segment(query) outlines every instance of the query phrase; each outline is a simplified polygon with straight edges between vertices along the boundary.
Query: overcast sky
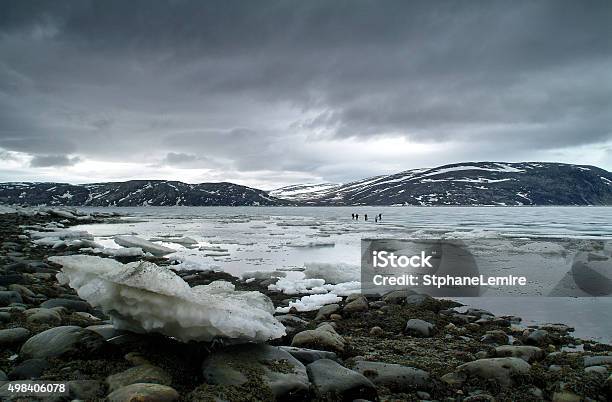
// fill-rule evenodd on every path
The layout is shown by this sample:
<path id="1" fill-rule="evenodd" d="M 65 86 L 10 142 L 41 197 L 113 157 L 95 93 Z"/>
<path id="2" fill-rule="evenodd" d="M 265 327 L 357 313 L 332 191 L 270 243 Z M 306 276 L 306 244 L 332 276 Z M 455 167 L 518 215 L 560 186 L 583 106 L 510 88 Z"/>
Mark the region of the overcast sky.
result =
<path id="1" fill-rule="evenodd" d="M 0 181 L 64 181 L 76 183 L 143 178 L 180 180 L 188 182 L 229 181 L 266 189 L 299 182 L 339 182 L 415 168 L 467 161 L 553 161 L 596 165 L 612 171 L 612 1 L 594 1 L 330 1 L 53 1 L 5 0 L 0 3 Z"/>

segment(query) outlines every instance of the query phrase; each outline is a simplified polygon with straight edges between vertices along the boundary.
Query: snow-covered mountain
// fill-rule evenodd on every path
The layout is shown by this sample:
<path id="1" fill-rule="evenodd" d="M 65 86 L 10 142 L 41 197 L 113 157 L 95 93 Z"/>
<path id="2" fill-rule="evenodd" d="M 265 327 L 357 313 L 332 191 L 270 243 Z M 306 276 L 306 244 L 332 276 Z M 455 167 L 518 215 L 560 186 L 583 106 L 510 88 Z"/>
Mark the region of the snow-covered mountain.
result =
<path id="1" fill-rule="evenodd" d="M 34 205 L 106 206 L 169 206 L 174 205 L 197 206 L 209 206 L 222 205 L 233 206 L 256 205 L 282 205 L 288 202 L 273 198 L 265 191 L 229 183 L 213 183 L 191 184 L 175 181 L 151 180 L 132 180 L 134 181 L 76 185 L 61 183 L 6 183 L 0 184 L 0 203 Z"/>
<path id="2" fill-rule="evenodd" d="M 303 184 L 287 186 L 269 191 L 269 194 L 274 197 L 294 201 L 308 201 L 317 199 L 328 194 L 340 186 L 340 184 L 330 183 L 319 183 L 317 184 Z"/>
<path id="3" fill-rule="evenodd" d="M 395 174 L 369 178 L 345 184 L 317 192 L 315 196 L 308 199 L 304 196 L 300 200 L 303 204 L 314 205 L 612 205 L 612 173 L 594 166 L 574 165 L 568 164 L 527 162 L 521 163 L 485 162 L 477 162 L 446 165 L 434 168 L 418 169 L 409 170 Z M 284 198 L 281 192 L 277 194 L 278 198 Z"/>
<path id="4" fill-rule="evenodd" d="M 148 180 L 78 185 L 59 183 L 0 183 L 0 203 L 34 205 L 107 206 L 139 206 L 143 205 L 162 206 L 176 205 L 199 206 L 225 205 L 230 206 L 257 205 L 612 205 L 612 173 L 594 166 L 533 162 L 515 163 L 493 162 L 476 162 L 446 165 L 434 168 L 408 170 L 396 174 L 372 177 L 341 185 L 329 183 L 297 185 L 280 188 L 269 192 L 230 183 L 214 183 L 188 184 L 176 181 Z"/>

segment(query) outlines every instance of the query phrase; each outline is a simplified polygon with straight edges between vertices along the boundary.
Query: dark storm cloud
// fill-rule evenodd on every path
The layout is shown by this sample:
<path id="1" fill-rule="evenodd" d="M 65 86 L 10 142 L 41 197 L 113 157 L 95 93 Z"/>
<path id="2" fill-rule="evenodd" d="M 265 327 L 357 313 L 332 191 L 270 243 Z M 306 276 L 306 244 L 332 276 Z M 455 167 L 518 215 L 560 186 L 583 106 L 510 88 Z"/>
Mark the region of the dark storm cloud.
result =
<path id="1" fill-rule="evenodd" d="M 37 155 L 31 160 L 30 165 L 33 167 L 53 167 L 70 166 L 74 165 L 81 160 L 77 157 L 73 157 L 71 158 L 65 155 Z"/>
<path id="2" fill-rule="evenodd" d="M 0 148 L 37 155 L 77 154 L 87 159 L 155 163 L 188 168 L 220 166 L 238 171 L 313 172 L 336 181 L 354 178 L 354 174 L 378 174 L 389 168 L 410 168 L 405 156 L 388 149 L 394 164 L 378 165 L 354 148 L 354 163 L 347 162 L 346 146 L 395 137 L 440 146 L 427 164 L 498 158 L 520 160 L 557 149 L 609 143 L 612 139 L 612 4 L 608 1 L 332 1 L 213 1 L 73 1 L 4 1 L 0 11 Z"/>

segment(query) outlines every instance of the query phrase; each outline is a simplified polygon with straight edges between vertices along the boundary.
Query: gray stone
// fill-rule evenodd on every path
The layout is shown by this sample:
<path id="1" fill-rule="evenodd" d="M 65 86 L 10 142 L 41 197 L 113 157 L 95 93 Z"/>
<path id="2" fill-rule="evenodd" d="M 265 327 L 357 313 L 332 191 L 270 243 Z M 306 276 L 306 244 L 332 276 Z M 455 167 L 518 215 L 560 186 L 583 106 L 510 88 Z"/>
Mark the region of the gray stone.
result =
<path id="1" fill-rule="evenodd" d="M 345 348 L 345 340 L 336 332 L 332 326 L 326 323 L 326 324 L 320 326 L 313 330 L 307 330 L 297 333 L 293 338 L 291 346 L 319 349 L 336 352 L 343 352 Z"/>
<path id="2" fill-rule="evenodd" d="M 23 311 L 27 318 L 26 319 L 29 323 L 36 324 L 46 324 L 54 326 L 61 324 L 62 317 L 58 309 L 38 308 L 33 308 Z"/>
<path id="3" fill-rule="evenodd" d="M 362 374 L 372 381 L 376 386 L 383 386 L 391 390 L 401 392 L 408 392 L 413 389 L 420 389 L 429 387 L 429 374 L 425 371 L 416 368 L 395 364 L 391 364 L 378 362 L 362 361 L 357 361 L 353 369 Z"/>
<path id="4" fill-rule="evenodd" d="M 12 328 L 8 329 L 0 330 L 0 347 L 4 348 L 11 345 L 22 343 L 29 338 L 31 333 L 28 329 L 24 328 Z"/>
<path id="5" fill-rule="evenodd" d="M 382 299 L 385 303 L 392 304 L 403 304 L 408 296 L 416 294 L 416 292 L 409 290 L 396 290 L 388 293 L 383 296 Z"/>
<path id="6" fill-rule="evenodd" d="M 147 383 L 138 383 L 123 387 L 109 394 L 106 399 L 107 402 L 173 402 L 179 400 L 179 395 L 177 391 L 170 387 L 164 385 Z"/>
<path id="7" fill-rule="evenodd" d="M 111 375 L 106 378 L 106 382 L 110 392 L 114 391 L 125 386 L 137 383 L 152 383 L 164 385 L 171 385 L 172 379 L 168 373 L 159 367 L 149 364 L 145 364 L 130 368 L 122 372 Z"/>
<path id="8" fill-rule="evenodd" d="M 429 337 L 433 335 L 434 325 L 426 321 L 418 319 L 411 319 L 407 322 L 405 330 L 409 335 L 421 337 Z"/>
<path id="9" fill-rule="evenodd" d="M 11 314 L 8 312 L 0 312 L 0 322 L 5 323 L 5 322 L 9 322 L 11 319 Z"/>
<path id="10" fill-rule="evenodd" d="M 604 355 L 600 355 L 598 356 L 585 356 L 584 359 L 584 366 L 586 367 L 602 365 L 612 365 L 612 356 Z"/>
<path id="11" fill-rule="evenodd" d="M 104 346 L 105 342 L 103 338 L 96 332 L 75 326 L 61 326 L 44 331 L 28 339 L 21 348 L 20 354 L 25 358 L 43 358 L 59 356 L 63 355 L 84 354 L 95 352 Z"/>
<path id="12" fill-rule="evenodd" d="M 307 395 L 309 388 L 308 378 L 305 366 L 288 352 L 280 348 L 264 344 L 250 344 L 237 346 L 215 353 L 203 362 L 202 371 L 205 382 L 209 384 L 219 385 L 238 386 L 247 382 L 247 377 L 256 373 L 260 373 L 261 379 L 271 390 L 277 400 L 282 400 Z"/>
<path id="13" fill-rule="evenodd" d="M 0 291 L 0 306 L 8 306 L 12 304 L 13 303 L 22 303 L 23 301 L 22 297 L 21 296 L 18 292 L 14 291 Z"/>
<path id="14" fill-rule="evenodd" d="M 509 339 L 507 335 L 504 331 L 500 330 L 490 330 L 492 331 L 487 331 L 483 337 L 479 340 L 484 343 L 503 345 L 508 344 Z"/>
<path id="15" fill-rule="evenodd" d="M 367 311 L 369 307 L 368 308 L 368 303 L 366 298 L 364 297 L 360 297 L 356 299 L 345 305 L 344 309 L 343 307 L 343 312 L 350 314 L 354 313 Z"/>
<path id="16" fill-rule="evenodd" d="M 373 400 L 377 400 L 377 392 L 373 383 L 363 375 L 355 371 L 346 368 L 334 361 L 327 359 L 321 359 L 312 363 L 307 366 L 308 375 L 313 385 L 315 393 L 319 398 L 327 400 L 336 400 L 351 401 L 358 398 L 368 399 Z"/>
<path id="17" fill-rule="evenodd" d="M 0 381 L 8 381 L 8 378 L 5 372 L 1 370 L 0 371 Z"/>
<path id="18" fill-rule="evenodd" d="M 538 347 L 534 346 L 514 345 L 503 345 L 495 348 L 495 355 L 498 357 L 515 357 L 520 358 L 530 363 L 534 361 L 542 359 L 545 355 L 543 350 Z"/>
<path id="19" fill-rule="evenodd" d="M 606 375 L 608 374 L 608 371 L 607 367 L 603 366 L 590 366 L 585 368 L 585 372 L 592 373 L 594 373 Z"/>
<path id="20" fill-rule="evenodd" d="M 549 335 L 548 331 L 540 329 L 539 329 L 532 332 L 526 337 L 525 342 L 527 345 L 531 345 L 540 346 L 548 344 L 549 340 Z"/>
<path id="21" fill-rule="evenodd" d="M 323 306 L 319 309 L 315 318 L 315 320 L 324 320 L 328 318 L 331 314 L 335 313 L 340 310 L 340 306 L 337 304 L 329 304 Z"/>
<path id="22" fill-rule="evenodd" d="M 609 399 L 612 399 L 612 374 L 611 374 L 604 383 L 603 389 Z"/>
<path id="23" fill-rule="evenodd" d="M 46 308 L 63 307 L 71 311 L 84 312 L 91 312 L 91 306 L 87 302 L 79 300 L 75 300 L 62 298 L 56 298 L 54 299 L 50 299 L 41 304 L 41 307 Z"/>
<path id="24" fill-rule="evenodd" d="M 507 387 L 513 385 L 513 376 L 520 374 L 527 374 L 530 369 L 531 365 L 522 359 L 513 357 L 498 358 L 480 359 L 472 362 L 466 363 L 458 367 L 455 372 L 466 379 L 470 377 L 477 377 L 486 380 L 490 379 L 494 380 L 503 387 Z"/>
<path id="25" fill-rule="evenodd" d="M 337 355 L 333 352 L 318 350 L 304 348 L 300 348 L 289 346 L 280 346 L 280 350 L 281 349 L 288 352 L 294 357 L 304 364 L 308 364 L 320 359 L 324 359 L 337 360 Z"/>
<path id="26" fill-rule="evenodd" d="M 8 375 L 10 380 L 33 380 L 39 378 L 48 367 L 49 369 L 49 363 L 44 359 L 30 359 L 24 361 L 15 367 Z"/>
<path id="27" fill-rule="evenodd" d="M 85 328 L 95 332 L 102 336 L 106 340 L 110 339 L 123 334 L 127 333 L 127 331 L 121 330 L 114 328 L 112 324 L 100 324 L 96 325 L 92 325 Z"/>

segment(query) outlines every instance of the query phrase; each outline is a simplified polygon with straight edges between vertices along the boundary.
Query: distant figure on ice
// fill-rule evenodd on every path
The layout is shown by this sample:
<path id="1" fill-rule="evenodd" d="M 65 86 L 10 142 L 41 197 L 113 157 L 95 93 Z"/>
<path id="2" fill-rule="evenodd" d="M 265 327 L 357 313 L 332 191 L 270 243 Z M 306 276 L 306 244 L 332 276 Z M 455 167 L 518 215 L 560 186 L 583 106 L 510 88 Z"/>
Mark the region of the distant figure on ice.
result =
<path id="1" fill-rule="evenodd" d="M 364 214 L 364 220 L 367 221 L 368 217 L 367 218 L 367 214 Z"/>
<path id="2" fill-rule="evenodd" d="M 355 214 L 355 219 L 358 220 L 359 219 L 359 215 L 357 214 Z"/>
<path id="3" fill-rule="evenodd" d="M 378 219 L 379 221 L 382 220 L 382 213 L 379 213 L 378 215 Z"/>
<path id="4" fill-rule="evenodd" d="M 353 213 L 351 214 L 353 221 L 355 218 L 355 214 Z"/>
<path id="5" fill-rule="evenodd" d="M 378 221 L 378 216 L 375 216 L 375 223 L 379 222 Z"/>

